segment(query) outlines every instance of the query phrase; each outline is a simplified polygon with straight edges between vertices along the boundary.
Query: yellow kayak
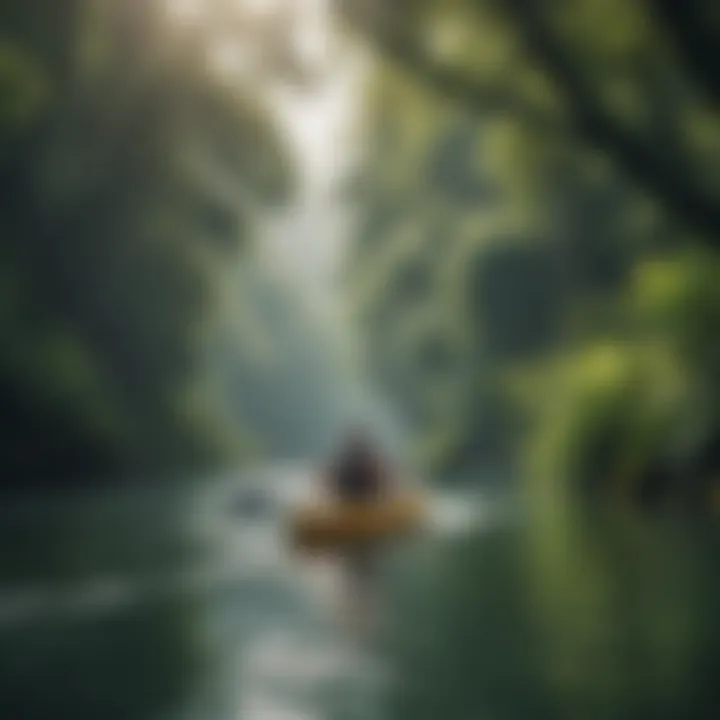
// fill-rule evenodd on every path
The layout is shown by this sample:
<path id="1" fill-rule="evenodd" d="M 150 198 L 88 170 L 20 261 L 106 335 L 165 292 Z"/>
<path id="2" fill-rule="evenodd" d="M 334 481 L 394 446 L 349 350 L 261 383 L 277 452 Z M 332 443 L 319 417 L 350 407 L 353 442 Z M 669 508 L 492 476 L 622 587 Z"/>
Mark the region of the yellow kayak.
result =
<path id="1" fill-rule="evenodd" d="M 358 544 L 373 543 L 398 537 L 416 531 L 421 527 L 426 515 L 426 510 L 423 498 L 414 494 L 387 500 L 351 503 L 325 503 L 298 509 L 291 518 L 291 539 L 296 547 L 307 550 L 331 550 Z"/>

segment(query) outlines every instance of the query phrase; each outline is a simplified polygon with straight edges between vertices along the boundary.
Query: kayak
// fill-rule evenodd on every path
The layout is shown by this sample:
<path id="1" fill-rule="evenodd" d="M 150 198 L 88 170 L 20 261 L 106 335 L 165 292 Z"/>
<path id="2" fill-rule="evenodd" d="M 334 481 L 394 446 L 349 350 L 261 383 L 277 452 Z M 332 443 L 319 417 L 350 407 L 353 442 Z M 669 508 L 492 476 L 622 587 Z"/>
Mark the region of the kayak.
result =
<path id="1" fill-rule="evenodd" d="M 292 515 L 290 521 L 290 533 L 293 544 L 298 548 L 315 551 L 340 549 L 344 547 L 386 541 L 417 531 L 422 527 L 426 514 L 425 502 L 419 495 L 408 495 L 388 500 L 359 502 L 330 502 L 299 508 Z"/>

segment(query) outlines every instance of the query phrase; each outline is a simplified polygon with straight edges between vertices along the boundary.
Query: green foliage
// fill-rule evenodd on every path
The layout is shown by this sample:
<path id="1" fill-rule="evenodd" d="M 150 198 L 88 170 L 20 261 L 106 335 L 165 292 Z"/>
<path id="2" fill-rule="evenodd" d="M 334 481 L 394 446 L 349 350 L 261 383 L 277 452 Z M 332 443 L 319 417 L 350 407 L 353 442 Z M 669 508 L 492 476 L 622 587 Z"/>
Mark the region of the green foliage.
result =
<path id="1" fill-rule="evenodd" d="M 355 303 L 377 357 L 376 370 L 422 432 L 419 444 L 432 470 L 507 462 L 523 469 L 530 490 L 554 499 L 552 488 L 641 495 L 659 468 L 691 466 L 703 445 L 718 437 L 720 398 L 717 240 L 720 227 L 718 174 L 720 77 L 713 59 L 720 26 L 704 3 L 630 2 L 459 1 L 422 3 L 412 13 L 384 3 L 346 4 L 347 19 L 380 51 L 368 120 L 374 143 L 366 165 L 362 196 L 363 224 L 358 235 Z M 452 357 L 455 383 L 443 385 L 444 398 L 417 420 L 416 406 L 426 406 L 439 366 L 415 362 L 416 351 L 403 329 L 436 317 Z M 678 469 L 674 483 L 682 489 L 683 473 Z M 717 473 L 716 463 L 702 472 Z"/>
<path id="2" fill-rule="evenodd" d="M 89 2 L 4 4 L 0 10 L 0 186 L 4 197 L 0 226 L 0 385 L 2 396 L 0 421 L 7 435 L 0 470 L 9 485 L 152 468 L 184 467 L 217 461 L 228 448 L 246 450 L 227 439 L 224 419 L 205 396 L 203 372 L 205 346 L 217 320 L 223 290 L 252 237 L 255 215 L 261 204 L 283 200 L 290 188 L 284 151 L 265 112 L 254 98 L 226 85 L 207 68 L 203 38 L 174 35 L 154 4 L 93 0 Z"/>
<path id="3" fill-rule="evenodd" d="M 42 73 L 36 65 L 17 48 L 5 43 L 0 46 L 0 114 L 1 130 L 4 136 L 12 137 L 22 126 L 32 121 L 39 111 L 45 99 L 45 90 Z"/>
<path id="4" fill-rule="evenodd" d="M 604 342 L 558 358 L 554 367 L 543 372 L 539 378 L 547 387 L 536 422 L 537 430 L 532 434 L 526 458 L 526 473 L 534 482 L 538 496 L 549 490 L 549 497 L 557 498 L 557 491 L 548 488 L 548 483 L 584 491 L 612 491 L 624 498 L 638 490 L 633 486 L 659 457 L 669 462 L 678 444 L 679 432 L 689 418 L 691 391 L 690 381 L 673 353 L 660 343 L 628 343 Z"/>

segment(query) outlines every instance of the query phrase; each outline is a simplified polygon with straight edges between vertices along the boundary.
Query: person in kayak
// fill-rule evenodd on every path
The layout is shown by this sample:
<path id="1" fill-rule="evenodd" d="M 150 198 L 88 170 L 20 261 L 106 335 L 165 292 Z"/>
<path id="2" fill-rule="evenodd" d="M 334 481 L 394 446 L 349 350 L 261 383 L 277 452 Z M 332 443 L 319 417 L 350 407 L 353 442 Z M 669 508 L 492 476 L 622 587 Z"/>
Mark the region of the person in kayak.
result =
<path id="1" fill-rule="evenodd" d="M 361 429 L 353 429 L 337 457 L 330 464 L 325 475 L 325 490 L 334 501 L 342 503 L 369 502 L 381 503 L 393 494 L 398 486 L 394 469 L 375 447 L 368 434 Z M 344 568 L 344 589 L 346 616 L 362 635 L 368 628 L 377 612 L 377 595 L 380 583 L 379 563 L 382 552 L 381 546 L 373 541 L 345 546 L 338 555 Z"/>
<path id="2" fill-rule="evenodd" d="M 381 501 L 395 490 L 396 484 L 390 464 L 375 448 L 368 435 L 362 429 L 355 429 L 350 434 L 342 450 L 325 472 L 326 490 L 333 499 L 342 502 L 352 502 Z"/>

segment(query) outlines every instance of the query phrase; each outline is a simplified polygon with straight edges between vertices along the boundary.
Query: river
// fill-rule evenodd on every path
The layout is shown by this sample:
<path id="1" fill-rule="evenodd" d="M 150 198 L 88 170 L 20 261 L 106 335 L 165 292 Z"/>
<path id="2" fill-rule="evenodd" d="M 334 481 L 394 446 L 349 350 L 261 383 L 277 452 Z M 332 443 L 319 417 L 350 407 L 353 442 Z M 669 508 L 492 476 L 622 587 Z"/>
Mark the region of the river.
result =
<path id="1" fill-rule="evenodd" d="M 252 469 L 195 482 L 157 483 L 50 499 L 46 497 L 7 503 L 2 511 L 2 553 L 0 596 L 0 691 L 4 717 L 21 720 L 60 719 L 265 720 L 486 718 L 700 718 L 716 716 L 718 653 L 717 533 L 677 522 L 634 523 L 630 528 L 587 520 L 571 528 L 557 524 L 555 537 L 533 535 L 523 515 L 477 494 L 447 494 L 434 499 L 430 531 L 398 548 L 386 560 L 378 634 L 360 643 L 346 628 L 338 601 L 336 567 L 292 558 L 284 541 L 286 511 L 308 486 L 309 470 L 289 465 Z M 267 502 L 245 515 L 237 500 L 250 487 L 268 490 Z"/>

